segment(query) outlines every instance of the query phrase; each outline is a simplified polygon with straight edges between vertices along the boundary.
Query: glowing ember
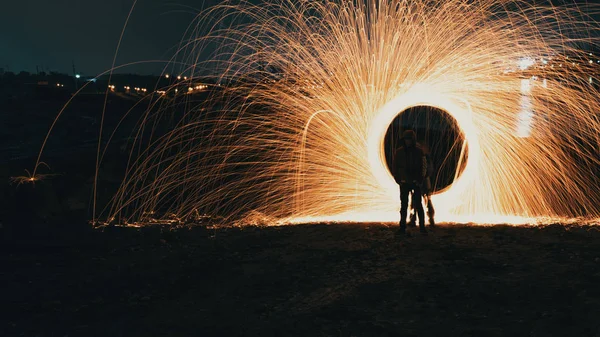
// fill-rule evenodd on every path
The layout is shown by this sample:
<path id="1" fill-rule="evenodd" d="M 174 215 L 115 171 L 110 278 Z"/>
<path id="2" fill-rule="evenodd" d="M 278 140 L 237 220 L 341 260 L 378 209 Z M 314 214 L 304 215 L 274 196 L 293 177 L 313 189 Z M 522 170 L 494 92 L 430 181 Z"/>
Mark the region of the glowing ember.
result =
<path id="1" fill-rule="evenodd" d="M 36 165 L 36 169 L 33 171 L 33 175 L 29 170 L 25 170 L 26 176 L 9 177 L 9 182 L 18 186 L 22 184 L 34 184 L 39 181 L 41 181 L 50 177 L 56 176 L 58 174 L 41 174 L 36 172 L 40 166 L 44 166 L 48 169 L 50 169 L 48 165 L 44 162 L 40 162 Z"/>

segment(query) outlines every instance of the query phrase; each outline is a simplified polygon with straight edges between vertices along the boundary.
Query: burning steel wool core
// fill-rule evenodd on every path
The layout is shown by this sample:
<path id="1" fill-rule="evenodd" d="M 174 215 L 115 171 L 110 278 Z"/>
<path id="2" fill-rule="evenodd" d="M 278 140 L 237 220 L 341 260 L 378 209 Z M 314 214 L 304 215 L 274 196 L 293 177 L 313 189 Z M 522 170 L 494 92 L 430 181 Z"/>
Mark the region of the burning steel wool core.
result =
<path id="1" fill-rule="evenodd" d="M 414 106 L 430 106 L 447 112 L 457 122 L 465 141 L 455 145 L 469 152 L 466 166 L 450 187 L 433 197 L 437 210 L 437 220 L 488 223 L 525 223 L 545 217 L 599 217 L 600 199 L 597 180 L 600 101 L 595 87 L 588 82 L 588 74 L 599 65 L 588 63 L 581 51 L 596 47 L 598 26 L 580 6 L 490 0 L 286 1 L 256 6 L 248 3 L 219 5 L 200 15 L 180 51 L 177 63 L 188 65 L 181 71 L 193 79 L 207 69 L 217 69 L 222 86 L 206 100 L 189 107 L 175 128 L 159 137 L 139 131 L 123 184 L 101 216 L 132 224 L 154 211 L 183 218 L 201 214 L 250 219 L 260 217 L 286 222 L 321 221 L 398 221 L 398 188 L 386 166 L 383 142 L 387 128 L 397 115 Z M 168 110 L 175 108 L 173 88 L 165 95 L 154 97 L 160 110 L 149 111 L 139 127 L 144 131 L 162 123 Z M 211 61 L 196 62 L 199 55 L 213 50 Z M 570 62 L 575 56 L 584 62 Z"/>

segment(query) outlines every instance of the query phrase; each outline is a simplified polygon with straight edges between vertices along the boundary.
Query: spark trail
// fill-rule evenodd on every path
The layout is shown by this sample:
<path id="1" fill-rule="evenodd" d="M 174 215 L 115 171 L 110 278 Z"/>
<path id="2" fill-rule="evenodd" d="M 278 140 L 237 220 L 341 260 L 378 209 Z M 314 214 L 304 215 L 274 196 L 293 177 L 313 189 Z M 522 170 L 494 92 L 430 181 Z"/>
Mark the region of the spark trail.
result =
<path id="1" fill-rule="evenodd" d="M 178 54 L 191 80 L 203 69 L 216 69 L 223 87 L 204 102 L 190 106 L 173 131 L 145 140 L 141 130 L 123 184 L 102 216 L 132 223 L 157 210 L 184 218 L 197 214 L 217 214 L 231 219 L 263 217 L 277 221 L 398 221 L 398 188 L 385 165 L 383 140 L 389 124 L 402 110 L 421 105 L 442 109 L 456 120 L 466 141 L 456 145 L 468 150 L 467 166 L 450 187 L 434 196 L 438 221 L 461 221 L 487 223 L 523 223 L 546 217 L 599 217 L 600 199 L 593 170 L 598 167 L 599 122 L 597 92 L 585 75 L 600 65 L 579 62 L 574 66 L 566 55 L 582 55 L 582 49 L 595 47 L 599 28 L 591 18 L 592 8 L 500 0 L 283 1 L 256 6 L 248 3 L 220 5 L 198 16 Z M 531 78 L 534 70 L 539 79 L 528 87 L 528 108 L 534 112 L 529 137 L 520 137 L 516 131 L 523 97 L 522 80 Z M 164 100 L 140 122 L 140 130 L 153 129 L 174 103 Z M 527 71 L 516 66 L 523 59 L 534 60 Z M 199 55 L 214 50 L 212 60 L 199 62 Z"/>

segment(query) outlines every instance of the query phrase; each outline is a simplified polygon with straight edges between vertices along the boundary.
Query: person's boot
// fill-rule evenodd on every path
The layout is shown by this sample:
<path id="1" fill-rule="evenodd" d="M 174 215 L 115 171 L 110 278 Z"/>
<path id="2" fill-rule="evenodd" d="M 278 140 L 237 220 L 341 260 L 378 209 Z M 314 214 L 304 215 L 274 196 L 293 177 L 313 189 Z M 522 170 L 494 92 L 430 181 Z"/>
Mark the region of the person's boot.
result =
<path id="1" fill-rule="evenodd" d="M 406 231 L 406 224 L 402 224 L 401 222 L 399 230 L 396 232 L 396 236 L 401 237 L 409 237 L 410 235 L 411 234 Z"/>
<path id="2" fill-rule="evenodd" d="M 416 216 L 417 218 L 416 212 L 411 212 L 410 219 L 407 225 L 409 226 L 407 227 L 415 228 L 417 227 L 416 222 Z"/>

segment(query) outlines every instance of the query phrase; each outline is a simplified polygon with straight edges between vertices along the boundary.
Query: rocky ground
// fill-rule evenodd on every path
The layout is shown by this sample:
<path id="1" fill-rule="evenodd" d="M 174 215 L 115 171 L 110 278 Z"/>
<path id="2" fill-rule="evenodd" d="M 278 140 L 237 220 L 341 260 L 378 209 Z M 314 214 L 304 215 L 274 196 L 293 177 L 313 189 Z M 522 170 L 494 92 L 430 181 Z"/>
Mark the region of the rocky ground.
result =
<path id="1" fill-rule="evenodd" d="M 36 231 L 27 235 L 2 229 L 0 272 L 3 313 L 0 317 L 0 335 L 7 336 L 509 336 L 600 336 L 600 230 L 596 227 L 554 225 L 541 227 L 442 225 L 425 238 L 417 234 L 411 238 L 399 239 L 394 236 L 395 228 L 384 224 L 312 224 L 293 226 L 207 229 L 199 227 L 170 230 L 164 227 L 87 229 L 54 232 L 50 229 Z"/>

